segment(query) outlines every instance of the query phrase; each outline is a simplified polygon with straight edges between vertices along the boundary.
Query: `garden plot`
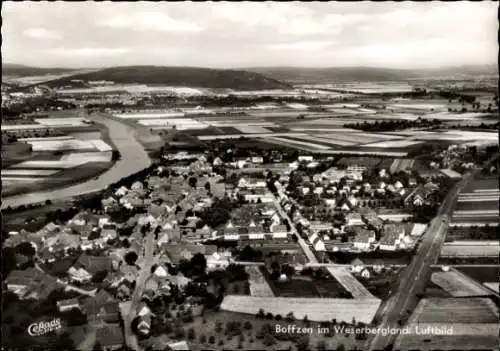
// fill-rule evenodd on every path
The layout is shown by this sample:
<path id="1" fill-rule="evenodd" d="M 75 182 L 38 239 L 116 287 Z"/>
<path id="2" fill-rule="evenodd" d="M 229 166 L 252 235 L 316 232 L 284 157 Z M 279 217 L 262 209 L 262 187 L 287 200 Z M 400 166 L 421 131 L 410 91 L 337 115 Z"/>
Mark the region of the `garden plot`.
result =
<path id="1" fill-rule="evenodd" d="M 251 126 L 245 125 L 247 126 L 236 126 L 234 127 L 243 133 L 247 134 L 262 133 L 271 133 L 271 131 L 263 127 L 259 126 Z"/>
<path id="2" fill-rule="evenodd" d="M 323 150 L 327 150 L 331 148 L 331 147 L 323 145 L 316 144 L 302 141 L 294 140 L 289 139 L 280 137 L 276 137 L 272 136 L 274 137 L 265 138 L 266 141 L 276 141 L 290 144 L 294 145 L 303 146 L 312 149 Z"/>
<path id="3" fill-rule="evenodd" d="M 345 267 L 328 267 L 327 270 L 346 290 L 350 292 L 354 299 L 371 299 L 375 297 L 367 290 L 365 286 L 358 281 Z"/>
<path id="4" fill-rule="evenodd" d="M 351 322 L 354 317 L 356 321 L 368 324 L 372 322 L 374 316 L 380 304 L 380 300 L 375 298 L 358 300 L 354 299 L 322 298 L 298 298 L 276 297 L 259 297 L 235 295 L 227 295 L 224 299 L 221 305 L 222 310 L 251 314 L 256 315 L 261 308 L 266 313 L 271 313 L 274 315 L 286 316 L 291 311 L 297 319 L 302 319 L 306 316 L 310 321 L 330 321 L 335 318 L 338 322 Z"/>
<path id="5" fill-rule="evenodd" d="M 364 144 L 363 147 L 368 147 L 393 148 L 404 148 L 422 143 L 421 141 L 407 140 L 389 140 L 391 141 L 386 141 L 369 144 Z"/>
<path id="6" fill-rule="evenodd" d="M 35 119 L 35 123 L 36 122 L 42 125 L 51 127 L 66 126 L 84 126 L 88 125 L 84 123 L 84 119 L 82 118 L 74 117 L 76 118 L 49 118 Z"/>
<path id="7" fill-rule="evenodd" d="M 411 323 L 473 323 L 498 323 L 498 309 L 490 298 L 469 298 L 465 300 L 462 298 L 424 298 L 419 303 L 410 320 Z"/>
<path id="8" fill-rule="evenodd" d="M 94 150 L 95 146 L 92 142 L 74 139 L 67 139 L 63 140 L 44 140 L 32 141 L 28 142 L 32 145 L 32 151 L 56 151 L 79 150 Z"/>
<path id="9" fill-rule="evenodd" d="M 49 176 L 54 174 L 58 172 L 58 170 L 36 169 L 5 169 L 1 171 L 2 180 L 3 178 L 4 180 L 6 176 Z"/>
<path id="10" fill-rule="evenodd" d="M 446 272 L 434 272 L 431 277 L 432 282 L 440 287 L 454 297 L 483 296 L 489 295 L 492 293 L 490 291 L 468 277 L 454 270 Z"/>
<path id="11" fill-rule="evenodd" d="M 251 296 L 260 297 L 273 297 L 275 296 L 267 281 L 260 270 L 258 266 L 247 266 L 245 271 L 249 274 L 248 283 L 249 281 L 250 294 Z"/>

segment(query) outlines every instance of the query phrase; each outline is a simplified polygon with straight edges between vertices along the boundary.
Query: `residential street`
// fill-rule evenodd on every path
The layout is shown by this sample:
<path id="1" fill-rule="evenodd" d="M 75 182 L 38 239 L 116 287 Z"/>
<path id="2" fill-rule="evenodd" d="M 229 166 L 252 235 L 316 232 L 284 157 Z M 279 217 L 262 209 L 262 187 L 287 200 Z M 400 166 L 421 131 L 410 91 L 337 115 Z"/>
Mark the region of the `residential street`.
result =
<path id="1" fill-rule="evenodd" d="M 316 257 L 311 250 L 309 246 L 305 241 L 300 235 L 297 230 L 293 222 L 289 216 L 284 210 L 281 205 L 279 201 L 276 197 L 273 201 L 280 214 L 281 217 L 287 219 L 290 224 L 292 234 L 295 234 L 298 239 L 298 242 L 307 258 L 310 263 L 319 263 L 319 262 Z"/>
<path id="2" fill-rule="evenodd" d="M 150 275 L 151 269 L 155 262 L 154 257 L 155 242 L 154 241 L 154 232 L 150 231 L 145 238 L 144 253 L 144 264 L 140 271 L 139 275 L 136 281 L 136 286 L 133 294 L 131 300 L 128 305 L 129 307 L 128 312 L 124 316 L 124 330 L 126 345 L 134 350 L 140 350 L 136 335 L 132 331 L 131 324 L 136 315 L 136 310 L 141 300 L 142 295 L 145 282 Z"/>

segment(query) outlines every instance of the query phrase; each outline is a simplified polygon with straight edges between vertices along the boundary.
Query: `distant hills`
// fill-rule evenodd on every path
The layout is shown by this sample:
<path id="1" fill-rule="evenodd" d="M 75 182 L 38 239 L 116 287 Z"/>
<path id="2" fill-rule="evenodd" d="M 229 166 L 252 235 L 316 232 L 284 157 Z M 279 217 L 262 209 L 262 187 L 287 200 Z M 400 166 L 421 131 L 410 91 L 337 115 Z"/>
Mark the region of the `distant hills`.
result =
<path id="1" fill-rule="evenodd" d="M 289 88 L 289 85 L 272 78 L 268 78 L 259 73 L 237 70 L 210 69 L 206 68 L 184 67 L 142 66 L 126 66 L 124 67 L 113 67 L 84 72 L 75 72 L 76 74 L 67 74 L 63 77 L 47 81 L 43 84 L 54 87 L 54 86 L 69 85 L 72 80 L 97 81 L 112 81 L 116 83 L 131 84 L 143 84 L 177 86 L 208 88 L 214 88 L 242 90 L 257 90 Z M 2 70 L 4 74 L 14 74 L 14 72 L 22 72 L 25 76 L 29 73 L 36 75 L 57 72 L 61 73 L 61 69 L 57 68 L 53 69 L 46 69 L 12 65 L 3 65 Z M 71 69 L 64 72 L 71 72 Z"/>
<path id="2" fill-rule="evenodd" d="M 465 65 L 462 66 L 446 68 L 414 70 L 365 67 L 343 67 L 321 68 L 281 67 L 270 67 L 248 68 L 247 70 L 263 74 L 273 79 L 295 83 L 309 83 L 363 81 L 396 81 L 423 78 L 450 77 L 455 76 L 477 76 L 482 75 L 491 76 L 498 75 L 498 65 Z"/>
<path id="3" fill-rule="evenodd" d="M 414 70 L 362 67 L 305 68 L 297 67 L 264 67 L 240 69 L 215 69 L 191 67 L 156 66 L 130 66 L 95 69 L 43 68 L 11 64 L 2 64 L 2 75 L 23 77 L 49 75 L 59 75 L 59 77 L 48 77 L 44 84 L 51 86 L 69 85 L 71 80 L 96 81 L 113 81 L 117 83 L 162 85 L 245 90 L 285 89 L 296 83 L 319 83 L 385 81 L 402 81 L 414 79 L 448 77 L 462 78 L 482 76 L 498 76 L 498 65 L 466 65 L 447 68 Z"/>
<path id="4" fill-rule="evenodd" d="M 77 69 L 61 68 L 48 68 L 32 67 L 23 65 L 3 63 L 2 66 L 2 75 L 22 77 L 37 76 L 50 74 L 51 75 L 58 74 L 62 74 L 74 71 Z"/>

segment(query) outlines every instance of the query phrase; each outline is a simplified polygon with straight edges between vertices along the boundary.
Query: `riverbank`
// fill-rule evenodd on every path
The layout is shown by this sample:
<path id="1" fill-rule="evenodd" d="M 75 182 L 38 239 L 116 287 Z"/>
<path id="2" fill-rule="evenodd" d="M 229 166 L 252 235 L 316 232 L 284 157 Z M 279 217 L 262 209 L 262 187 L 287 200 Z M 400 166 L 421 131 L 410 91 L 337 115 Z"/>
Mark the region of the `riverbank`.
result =
<path id="1" fill-rule="evenodd" d="M 104 172 L 97 178 L 92 178 L 82 183 L 77 184 L 57 189 L 36 191 L 24 194 L 9 196 L 2 196 L 2 209 L 9 207 L 13 208 L 18 206 L 44 202 L 47 200 L 56 200 L 99 191 L 127 176 L 150 166 L 152 162 L 144 146 L 139 143 L 136 138 L 136 131 L 131 127 L 113 119 L 107 118 L 99 114 L 93 114 L 85 117 L 103 125 L 109 130 L 109 138 L 120 154 L 121 158 L 115 162 L 113 166 Z"/>

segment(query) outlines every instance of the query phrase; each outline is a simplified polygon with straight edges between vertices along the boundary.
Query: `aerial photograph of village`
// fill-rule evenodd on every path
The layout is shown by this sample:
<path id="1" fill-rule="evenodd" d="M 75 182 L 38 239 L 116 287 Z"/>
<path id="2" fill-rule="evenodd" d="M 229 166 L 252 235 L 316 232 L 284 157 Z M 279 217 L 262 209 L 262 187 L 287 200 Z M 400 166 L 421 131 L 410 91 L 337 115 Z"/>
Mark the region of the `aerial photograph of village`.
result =
<path id="1" fill-rule="evenodd" d="M 2 5 L 1 209 L 2 217 L 2 350 L 150 351 L 155 350 L 283 350 L 296 351 L 499 350 L 500 267 L 499 210 L 498 3 L 493 2 L 242 2 L 117 3 L 113 2 L 7 2 Z"/>

